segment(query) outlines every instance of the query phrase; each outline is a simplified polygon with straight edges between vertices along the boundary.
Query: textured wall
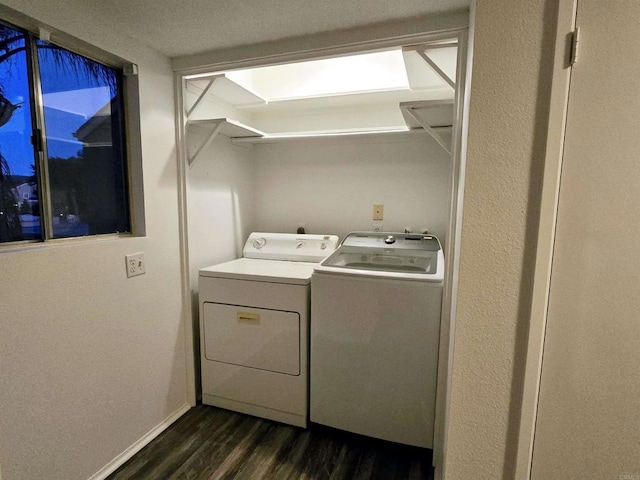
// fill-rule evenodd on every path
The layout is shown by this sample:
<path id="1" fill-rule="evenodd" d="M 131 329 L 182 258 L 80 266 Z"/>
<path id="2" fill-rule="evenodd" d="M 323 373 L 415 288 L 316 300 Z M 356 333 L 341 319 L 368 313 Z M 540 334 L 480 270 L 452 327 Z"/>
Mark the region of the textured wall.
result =
<path id="1" fill-rule="evenodd" d="M 547 118 L 550 67 L 554 46 L 555 13 L 551 2 L 536 0 L 525 2 L 497 1 L 477 3 L 468 144 L 457 319 L 455 337 L 448 439 L 445 466 L 446 479 L 484 479 L 513 478 L 522 388 L 522 378 L 531 295 L 531 276 L 534 259 Z"/>
<path id="2" fill-rule="evenodd" d="M 87 479 L 166 418 L 187 404 L 187 398 L 179 254 L 173 92 L 172 73 L 167 59 L 118 32 L 118 26 L 92 11 L 88 1 L 2 0 L 5 4 L 140 65 L 141 125 L 147 237 L 74 241 L 70 243 L 0 251 L 0 425 L 1 460 L 3 480 L 34 479 Z M 126 279 L 124 255 L 144 250 L 147 275 Z"/>

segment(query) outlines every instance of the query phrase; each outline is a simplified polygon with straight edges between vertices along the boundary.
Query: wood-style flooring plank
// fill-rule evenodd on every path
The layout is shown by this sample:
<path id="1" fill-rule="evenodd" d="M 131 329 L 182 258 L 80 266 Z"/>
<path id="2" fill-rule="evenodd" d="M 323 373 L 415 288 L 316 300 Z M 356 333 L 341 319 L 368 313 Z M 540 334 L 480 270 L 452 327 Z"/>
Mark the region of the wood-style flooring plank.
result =
<path id="1" fill-rule="evenodd" d="M 301 467 L 304 463 L 306 458 L 305 456 L 311 441 L 311 436 L 308 431 L 293 428 L 293 434 L 291 438 L 276 455 L 275 462 L 265 476 L 265 478 L 288 480 L 298 479 L 302 477 L 301 472 Z"/>
<path id="2" fill-rule="evenodd" d="M 306 430 L 213 407 L 201 405 L 192 409 L 110 476 L 107 480 L 299 480 L 343 480 L 392 479 L 432 480 L 431 451 L 382 441 L 315 425 Z"/>
<path id="3" fill-rule="evenodd" d="M 278 460 L 278 454 L 290 441 L 294 437 L 295 429 L 280 429 L 276 424 L 271 424 L 269 429 L 258 443 L 254 443 L 252 451 L 245 452 L 245 457 L 242 459 L 240 467 L 237 473 L 233 478 L 237 480 L 256 480 L 272 478 L 272 469 Z"/>
<path id="4" fill-rule="evenodd" d="M 218 431 L 202 437 L 200 446 L 187 461 L 186 461 L 170 476 L 165 477 L 171 480 L 177 480 L 186 478 L 196 480 L 207 480 L 213 476 L 220 470 L 221 466 L 232 453 L 240 440 L 250 434 L 257 425 L 254 418 L 220 410 L 230 417 Z"/>
<path id="5" fill-rule="evenodd" d="M 227 412 L 221 411 L 221 415 L 212 415 L 206 411 L 194 412 L 195 408 L 191 410 L 126 463 L 128 469 L 121 468 L 109 477 L 110 480 L 127 480 L 132 478 L 145 479 L 166 479 L 200 448 L 204 439 L 219 431 L 232 420 Z"/>

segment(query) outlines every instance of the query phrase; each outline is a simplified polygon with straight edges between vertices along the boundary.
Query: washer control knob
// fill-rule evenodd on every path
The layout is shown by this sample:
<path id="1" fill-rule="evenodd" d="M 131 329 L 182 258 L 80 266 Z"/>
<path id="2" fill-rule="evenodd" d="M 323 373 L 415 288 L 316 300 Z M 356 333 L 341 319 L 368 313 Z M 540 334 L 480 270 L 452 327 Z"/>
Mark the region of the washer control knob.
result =
<path id="1" fill-rule="evenodd" d="M 325 250 L 327 246 L 327 244 L 323 242 L 320 246 L 321 250 Z"/>
<path id="2" fill-rule="evenodd" d="M 385 238 L 384 242 L 387 244 L 391 244 L 395 243 L 396 240 L 394 236 L 393 235 L 389 235 Z"/>
<path id="3" fill-rule="evenodd" d="M 258 238 L 253 241 L 253 247 L 257 249 L 260 249 L 264 247 L 267 241 L 265 240 L 267 239 L 260 237 L 262 238 Z"/>

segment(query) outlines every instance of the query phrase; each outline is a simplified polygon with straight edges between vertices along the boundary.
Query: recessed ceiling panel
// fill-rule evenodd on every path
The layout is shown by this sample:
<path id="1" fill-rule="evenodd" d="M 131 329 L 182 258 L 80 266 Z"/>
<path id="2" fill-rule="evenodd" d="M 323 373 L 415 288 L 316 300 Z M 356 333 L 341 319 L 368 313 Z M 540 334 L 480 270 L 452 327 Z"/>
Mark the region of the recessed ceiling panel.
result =
<path id="1" fill-rule="evenodd" d="M 409 89 L 409 84 L 401 50 L 395 50 L 371 53 L 256 68 L 245 70 L 226 72 L 227 77 L 255 92 L 268 101 L 273 101 L 378 91 Z"/>

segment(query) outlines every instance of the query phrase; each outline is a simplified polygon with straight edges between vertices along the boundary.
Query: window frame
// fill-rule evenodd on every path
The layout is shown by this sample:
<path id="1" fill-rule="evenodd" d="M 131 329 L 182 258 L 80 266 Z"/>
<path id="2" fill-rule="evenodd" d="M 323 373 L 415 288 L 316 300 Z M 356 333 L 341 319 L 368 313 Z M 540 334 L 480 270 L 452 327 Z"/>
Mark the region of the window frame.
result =
<path id="1" fill-rule="evenodd" d="M 28 38 L 27 47 L 31 47 L 27 53 L 29 87 L 31 91 L 32 127 L 34 137 L 39 136 L 36 142 L 46 145 L 42 91 L 40 87 L 40 73 L 38 69 L 36 39 L 43 40 L 99 63 L 122 71 L 123 123 L 125 166 L 124 173 L 130 231 L 57 238 L 53 237 L 53 223 L 51 215 L 51 204 L 47 190 L 49 185 L 47 160 L 45 148 L 37 148 L 34 144 L 34 159 L 36 166 L 39 188 L 38 194 L 41 207 L 41 239 L 0 242 L 0 251 L 8 247 L 42 245 L 122 237 L 124 238 L 146 236 L 143 181 L 141 129 L 138 68 L 136 64 L 84 41 L 49 26 L 0 4 L 0 22 L 25 33 Z M 40 188 L 43 184 L 46 188 Z"/>

